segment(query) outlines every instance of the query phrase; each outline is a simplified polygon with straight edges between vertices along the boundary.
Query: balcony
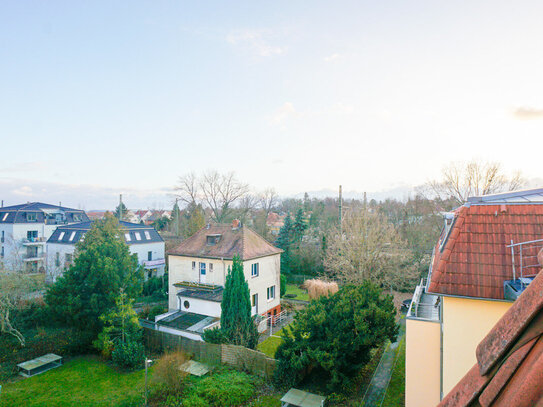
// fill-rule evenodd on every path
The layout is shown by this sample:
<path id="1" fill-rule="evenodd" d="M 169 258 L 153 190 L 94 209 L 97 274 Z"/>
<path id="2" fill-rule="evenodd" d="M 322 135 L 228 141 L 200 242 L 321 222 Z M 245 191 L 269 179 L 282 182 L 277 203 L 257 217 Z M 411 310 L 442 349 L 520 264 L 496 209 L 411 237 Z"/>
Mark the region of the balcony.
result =
<path id="1" fill-rule="evenodd" d="M 27 254 L 23 257 L 23 261 L 25 262 L 28 262 L 45 261 L 45 257 L 46 257 L 44 253 L 29 253 L 31 254 Z"/>
<path id="2" fill-rule="evenodd" d="M 508 280 L 504 281 L 504 298 L 510 300 L 516 300 L 524 290 L 531 282 L 542 268 L 537 255 L 543 251 L 543 239 L 539 239 L 517 243 L 515 243 L 511 239 L 511 244 L 506 246 L 510 250 L 512 267 L 512 280 Z"/>
<path id="3" fill-rule="evenodd" d="M 43 237 L 36 237 L 34 238 L 27 238 L 22 240 L 23 245 L 26 246 L 43 245 L 46 243 L 46 239 Z"/>
<path id="4" fill-rule="evenodd" d="M 149 269 L 159 267 L 165 265 L 165 260 L 163 257 L 162 259 L 158 259 L 152 260 L 143 261 L 143 264 L 144 268 Z"/>
<path id="5" fill-rule="evenodd" d="M 439 296 L 426 293 L 426 282 L 423 278 L 420 283 L 416 288 L 413 297 L 410 307 L 407 313 L 407 318 L 413 318 L 432 321 L 440 321 L 440 314 L 441 302 Z"/>

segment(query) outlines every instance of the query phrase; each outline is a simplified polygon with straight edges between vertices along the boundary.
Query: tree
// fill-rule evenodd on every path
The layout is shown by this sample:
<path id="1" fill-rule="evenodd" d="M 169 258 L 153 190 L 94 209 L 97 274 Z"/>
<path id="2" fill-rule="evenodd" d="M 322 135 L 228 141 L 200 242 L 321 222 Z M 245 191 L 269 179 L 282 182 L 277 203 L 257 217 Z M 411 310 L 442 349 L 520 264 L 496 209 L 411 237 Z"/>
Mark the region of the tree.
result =
<path id="1" fill-rule="evenodd" d="M 179 236 L 180 232 L 181 216 L 181 212 L 176 198 L 176 200 L 172 210 L 169 224 L 170 228 L 170 232 L 171 230 L 177 236 Z"/>
<path id="2" fill-rule="evenodd" d="M 120 203 L 116 208 L 114 212 L 114 216 L 119 220 L 123 220 L 126 219 L 128 208 L 123 204 L 125 203 L 121 202 Z"/>
<path id="3" fill-rule="evenodd" d="M 384 295 L 381 289 L 368 281 L 359 286 L 349 285 L 343 287 L 334 295 L 321 297 L 313 301 L 305 308 L 297 312 L 291 328 L 284 330 L 283 342 L 279 347 L 275 356 L 278 361 L 275 376 L 276 380 L 283 385 L 293 386 L 302 381 L 309 372 L 327 384 L 329 390 L 335 390 L 342 386 L 348 385 L 350 381 L 370 359 L 371 350 L 383 344 L 387 339 L 393 342 L 399 329 L 395 321 L 395 308 L 391 296 Z"/>
<path id="4" fill-rule="evenodd" d="M 137 260 L 137 256 L 130 253 L 127 245 L 122 237 L 123 233 L 117 220 L 112 215 L 108 215 L 103 219 L 95 221 L 91 228 L 77 244 L 74 262 L 58 280 L 46 291 L 45 300 L 52 313 L 59 321 L 96 334 L 101 331 L 103 324 L 99 317 L 115 305 L 115 302 L 121 287 L 129 298 L 134 298 L 142 292 L 143 271 Z"/>
<path id="5" fill-rule="evenodd" d="M 32 292 L 40 288 L 36 280 L 20 272 L 10 272 L 3 270 L 0 274 L 0 332 L 10 335 L 16 338 L 22 346 L 25 346 L 25 337 L 12 320 L 12 313 L 21 306 L 22 301 Z"/>
<path id="6" fill-rule="evenodd" d="M 305 232 L 307 228 L 307 224 L 305 220 L 303 208 L 299 208 L 296 213 L 296 214 L 293 227 L 294 237 L 295 240 L 299 241 L 303 238 L 304 232 Z"/>
<path id="7" fill-rule="evenodd" d="M 251 315 L 251 307 L 249 287 L 244 275 L 243 264 L 240 258 L 236 255 L 233 259 L 233 264 L 231 268 L 229 267 L 225 283 L 221 305 L 221 326 L 219 330 L 206 331 L 203 338 L 207 341 L 213 341 L 224 342 L 244 346 L 253 349 L 257 346 L 259 336 L 255 322 Z"/>
<path id="8" fill-rule="evenodd" d="M 267 217 L 272 211 L 278 202 L 278 197 L 276 191 L 272 188 L 268 188 L 261 193 L 259 197 L 260 205 L 261 208 L 264 212 Z"/>
<path id="9" fill-rule="evenodd" d="M 203 227 L 205 226 L 205 214 L 203 209 L 200 204 L 189 204 L 186 209 L 183 218 L 183 237 L 187 238 L 191 236 Z"/>
<path id="10" fill-rule="evenodd" d="M 364 281 L 370 281 L 378 285 L 392 289 L 401 289 L 410 288 L 418 276 L 416 270 L 410 265 L 411 255 L 405 244 L 392 224 L 388 222 L 384 216 L 367 208 L 349 212 L 343 219 L 342 229 L 333 230 L 328 237 L 324 264 L 327 276 L 341 282 L 359 284 Z"/>
<path id="11" fill-rule="evenodd" d="M 292 217 L 291 219 L 290 213 L 288 213 L 281 228 L 277 239 L 275 243 L 276 246 L 284 251 L 281 255 L 281 273 L 290 273 L 290 246 L 292 242 L 293 230 Z"/>
<path id="12" fill-rule="evenodd" d="M 134 348 L 138 348 L 138 346 L 130 346 L 134 343 L 139 344 L 141 349 L 142 329 L 139 323 L 138 316 L 133 308 L 133 299 L 129 298 L 122 288 L 121 288 L 118 296 L 115 301 L 115 307 L 109 310 L 99 317 L 104 327 L 94 344 L 97 349 L 101 351 L 103 355 L 109 358 L 115 351 L 127 346 Z M 123 360 L 121 364 L 127 367 L 132 367 L 133 358 L 129 357 L 128 359 L 122 357 L 116 359 Z M 143 354 L 143 349 L 139 353 Z"/>
<path id="13" fill-rule="evenodd" d="M 463 205 L 470 196 L 477 196 L 520 189 L 525 185 L 525 181 L 519 172 L 509 176 L 504 174 L 499 163 L 471 161 L 467 163 L 452 163 L 442 169 L 442 180 L 436 180 L 428 182 L 425 187 L 435 194 L 439 198 L 444 200 L 450 197 L 455 198 L 457 205 Z"/>

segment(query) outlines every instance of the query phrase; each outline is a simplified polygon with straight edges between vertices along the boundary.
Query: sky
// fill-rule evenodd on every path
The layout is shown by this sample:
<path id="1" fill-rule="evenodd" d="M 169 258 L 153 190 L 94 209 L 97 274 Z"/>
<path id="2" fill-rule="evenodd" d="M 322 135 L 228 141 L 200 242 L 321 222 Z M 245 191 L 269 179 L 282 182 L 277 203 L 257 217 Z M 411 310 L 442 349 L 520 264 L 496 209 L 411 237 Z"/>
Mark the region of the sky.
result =
<path id="1" fill-rule="evenodd" d="M 0 1 L 0 198 L 8 204 L 39 200 L 92 209 L 114 206 L 120 192 L 126 195 L 128 207 L 171 206 L 171 192 L 181 174 L 211 170 L 232 171 L 258 191 L 272 186 L 283 196 L 324 189 L 336 190 L 339 184 L 352 191 L 379 191 L 414 186 L 439 177 L 441 169 L 451 161 L 499 161 L 507 173 L 519 170 L 528 178 L 540 178 L 543 120 L 543 54 L 541 50 L 543 3 L 538 1 L 327 1 L 222 2 L 154 1 Z"/>

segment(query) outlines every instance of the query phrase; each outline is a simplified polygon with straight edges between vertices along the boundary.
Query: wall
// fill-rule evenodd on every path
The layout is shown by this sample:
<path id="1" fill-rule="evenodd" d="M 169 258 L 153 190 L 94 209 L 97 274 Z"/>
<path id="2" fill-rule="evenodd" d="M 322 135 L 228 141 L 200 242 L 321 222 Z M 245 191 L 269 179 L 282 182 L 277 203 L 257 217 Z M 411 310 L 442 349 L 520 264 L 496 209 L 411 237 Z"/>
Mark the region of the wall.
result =
<path id="1" fill-rule="evenodd" d="M 152 243 L 135 243 L 129 244 L 130 253 L 138 255 L 138 263 L 142 266 L 144 261 L 147 261 L 148 257 L 148 252 L 152 251 L 152 260 L 165 259 L 165 242 L 154 242 Z M 156 267 L 157 271 L 157 276 L 161 276 L 164 274 L 165 264 L 160 266 Z M 147 269 L 144 276 L 147 278 Z"/>
<path id="2" fill-rule="evenodd" d="M 175 308 L 181 309 L 184 311 L 191 312 L 214 317 L 220 318 L 221 314 L 221 303 L 212 301 L 205 301 L 205 300 L 186 297 L 179 297 L 179 303 Z M 188 309 L 184 307 L 184 301 L 189 301 L 189 307 Z"/>
<path id="3" fill-rule="evenodd" d="M 436 406 L 440 400 L 440 332 L 441 326 L 439 321 L 435 322 L 425 321 L 413 319 L 406 319 L 406 360 L 405 375 L 406 379 L 405 396 L 405 407 L 425 407 Z"/>
<path id="4" fill-rule="evenodd" d="M 446 395 L 473 366 L 476 362 L 475 350 L 479 343 L 496 323 L 511 306 L 513 302 L 483 300 L 448 297 L 443 297 L 442 311 L 443 315 L 443 394 Z"/>

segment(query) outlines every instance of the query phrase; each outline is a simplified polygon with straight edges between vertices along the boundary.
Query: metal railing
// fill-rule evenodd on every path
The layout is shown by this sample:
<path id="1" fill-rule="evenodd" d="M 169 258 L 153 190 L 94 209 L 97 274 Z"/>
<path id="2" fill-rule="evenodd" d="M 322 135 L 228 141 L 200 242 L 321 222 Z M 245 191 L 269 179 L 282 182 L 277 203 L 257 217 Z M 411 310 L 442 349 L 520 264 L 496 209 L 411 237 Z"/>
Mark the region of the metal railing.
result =
<path id="1" fill-rule="evenodd" d="M 427 294 L 426 291 L 427 282 L 425 279 L 421 279 L 420 284 L 416 287 L 407 315 L 409 317 L 431 320 L 439 320 L 440 316 L 440 301 L 438 296 Z"/>
<path id="2" fill-rule="evenodd" d="M 512 244 L 505 246 L 511 250 L 513 281 L 518 278 L 533 277 L 537 275 L 542 266 L 539 262 L 537 257 L 539 253 L 543 248 L 543 239 L 538 239 L 536 240 L 515 243 L 512 239 L 510 243 Z"/>

